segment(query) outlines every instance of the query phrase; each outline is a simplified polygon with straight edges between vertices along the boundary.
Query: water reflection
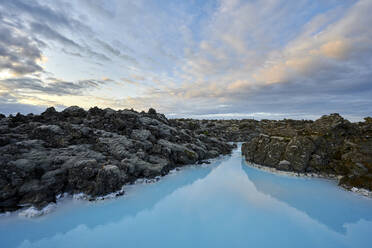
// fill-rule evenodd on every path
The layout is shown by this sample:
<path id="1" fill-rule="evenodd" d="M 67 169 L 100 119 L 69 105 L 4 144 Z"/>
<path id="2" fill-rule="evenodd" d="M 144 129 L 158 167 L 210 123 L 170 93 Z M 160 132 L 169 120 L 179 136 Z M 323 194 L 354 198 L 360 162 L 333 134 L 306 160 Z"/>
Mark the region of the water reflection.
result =
<path id="1" fill-rule="evenodd" d="M 287 176 L 280 176 L 266 172 L 247 166 L 245 161 L 242 157 L 241 166 L 258 191 L 271 196 L 307 214 L 312 218 L 317 220 L 326 225 L 330 228 L 340 233 L 346 233 L 346 228 L 345 224 L 350 223 L 355 223 L 363 219 L 370 221 L 372 220 L 371 200 L 345 191 L 337 186 L 330 188 L 330 184 L 336 184 L 336 182 L 323 179 L 313 179 L 299 178 Z"/>
<path id="2" fill-rule="evenodd" d="M 129 197 L 101 205 L 95 204 L 64 212 L 56 219 L 56 214 L 48 217 L 36 224 L 32 222 L 28 228 L 16 221 L 7 225 L 9 229 L 8 234 L 15 233 L 19 247 L 188 247 L 338 247 L 367 247 L 372 228 L 370 220 L 372 205 L 372 200 L 361 198 L 340 190 L 328 182 L 275 176 L 265 172 L 255 170 L 244 165 L 238 150 L 232 156 L 221 160 L 219 165 L 212 165 L 207 168 L 188 169 L 175 176 L 165 178 L 159 183 L 134 190 Z M 40 235 L 26 235 L 32 228 L 39 231 Z M 4 233 L 5 228 L 0 229 L 1 240 L 9 239 Z M 44 233 L 49 227 L 52 231 Z M 316 193 L 319 189 L 323 193 Z M 337 206 L 337 210 L 332 209 Z"/>
<path id="3" fill-rule="evenodd" d="M 126 217 L 134 216 L 143 210 L 150 209 L 163 198 L 177 189 L 201 179 L 207 176 L 214 167 L 230 157 L 227 156 L 219 161 L 217 161 L 211 166 L 206 166 L 200 167 L 196 170 L 189 168 L 182 169 L 175 175 L 169 175 L 166 180 L 161 180 L 155 184 L 143 185 L 134 185 L 132 190 L 128 189 L 130 196 L 125 196 L 121 198 L 97 203 L 92 203 L 81 201 L 68 201 L 58 208 L 57 211 L 41 218 L 31 219 L 21 219 L 15 216 L 0 219 L 0 240 L 6 241 L 7 247 L 15 247 L 22 240 L 32 241 L 55 235 L 57 233 L 64 233 L 77 227 L 83 225 L 88 228 L 93 228 L 96 226 L 116 222 Z"/>

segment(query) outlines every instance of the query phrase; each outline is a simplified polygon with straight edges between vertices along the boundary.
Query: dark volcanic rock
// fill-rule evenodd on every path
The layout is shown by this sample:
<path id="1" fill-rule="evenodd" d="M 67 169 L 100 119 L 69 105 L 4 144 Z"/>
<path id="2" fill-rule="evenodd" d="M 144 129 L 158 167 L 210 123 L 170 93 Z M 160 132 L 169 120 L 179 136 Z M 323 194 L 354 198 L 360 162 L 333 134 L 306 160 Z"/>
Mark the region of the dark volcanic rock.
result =
<path id="1" fill-rule="evenodd" d="M 254 120 L 247 119 L 241 120 L 207 120 L 185 119 L 173 119 L 169 121 L 171 125 L 180 128 L 193 131 L 198 134 L 203 135 L 207 137 L 217 137 L 220 139 L 231 142 L 244 142 L 250 139 L 255 136 L 259 133 L 261 129 L 258 121 Z"/>
<path id="2" fill-rule="evenodd" d="M 74 105 L 59 113 L 53 108 L 49 108 L 40 115 L 32 115 L 0 116 L 0 212 L 13 210 L 32 205 L 40 208 L 51 202 L 56 201 L 57 196 L 64 193 L 84 193 L 92 197 L 96 197 L 120 190 L 124 184 L 132 183 L 139 178 L 152 178 L 167 174 L 171 169 L 188 164 L 203 163 L 207 159 L 230 153 L 234 146 L 226 142 L 230 141 L 245 141 L 242 147 L 242 152 L 248 161 L 282 170 L 299 172 L 341 176 L 340 184 L 347 188 L 358 187 L 372 190 L 372 118 L 367 117 L 364 122 L 351 123 L 337 114 L 325 116 L 315 121 L 285 120 L 278 121 L 262 120 L 213 120 L 169 119 L 152 109 L 141 113 L 131 110 L 119 110 L 92 108 L 87 111 Z"/>
<path id="3" fill-rule="evenodd" d="M 357 187 L 372 190 L 372 126 L 370 118 L 366 118 L 364 122 L 352 123 L 344 119 L 337 113 L 322 117 L 315 121 L 296 121 L 292 120 L 274 121 L 269 121 L 265 120 L 260 122 L 261 134 L 249 140 L 242 145 L 242 152 L 247 161 L 266 166 L 273 167 L 279 170 L 283 170 L 307 173 L 316 173 L 326 175 L 337 175 L 341 177 L 340 184 L 347 188 Z"/>
<path id="4" fill-rule="evenodd" d="M 6 117 L 0 114 L 0 212 L 16 210 L 24 206 L 32 205 L 40 208 L 51 202 L 56 201 L 57 196 L 64 193 L 84 193 L 94 197 L 103 195 L 120 190 L 124 184 L 131 183 L 138 178 L 151 178 L 166 174 L 175 167 L 198 162 L 223 154 L 231 153 L 233 146 L 217 138 L 200 135 L 192 129 L 171 125 L 170 121 L 163 115 L 158 113 L 153 109 L 141 113 L 131 110 L 119 110 L 92 108 L 88 111 L 76 106 L 72 106 L 58 113 L 52 106 L 40 115 L 19 115 Z"/>

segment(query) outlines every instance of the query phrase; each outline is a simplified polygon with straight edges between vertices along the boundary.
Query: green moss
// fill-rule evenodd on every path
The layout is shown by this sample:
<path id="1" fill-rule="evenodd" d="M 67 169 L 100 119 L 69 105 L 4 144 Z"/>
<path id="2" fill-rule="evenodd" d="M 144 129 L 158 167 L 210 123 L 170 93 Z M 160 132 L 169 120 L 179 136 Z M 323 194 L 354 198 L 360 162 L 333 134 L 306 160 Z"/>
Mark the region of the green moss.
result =
<path id="1" fill-rule="evenodd" d="M 196 159 L 197 158 L 197 154 L 195 152 L 188 150 L 183 151 L 185 152 L 188 157 L 192 159 Z"/>

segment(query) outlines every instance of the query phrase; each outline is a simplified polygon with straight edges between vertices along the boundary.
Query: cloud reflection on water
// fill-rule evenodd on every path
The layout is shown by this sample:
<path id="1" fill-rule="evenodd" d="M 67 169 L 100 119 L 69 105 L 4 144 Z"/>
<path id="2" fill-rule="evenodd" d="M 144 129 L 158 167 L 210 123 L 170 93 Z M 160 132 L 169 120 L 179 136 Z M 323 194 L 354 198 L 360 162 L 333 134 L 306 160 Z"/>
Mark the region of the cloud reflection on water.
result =
<path id="1" fill-rule="evenodd" d="M 195 177 L 194 173 L 206 168 L 196 168 L 188 169 L 172 177 L 165 178 L 163 182 L 169 181 L 175 184 L 178 179 L 186 177 L 192 179 L 174 188 L 155 200 L 148 202 L 146 197 L 165 189 L 162 184 L 148 185 L 148 191 L 143 195 L 140 190 L 131 192 L 149 206 L 125 215 L 129 209 L 111 207 L 111 217 L 118 216 L 117 220 L 112 217 L 109 222 L 101 220 L 103 224 L 85 225 L 83 218 L 78 225 L 67 231 L 57 232 L 53 235 L 33 241 L 26 240 L 18 247 L 150 247 L 260 247 L 360 247 L 367 244 L 372 226 L 371 217 L 372 201 L 341 190 L 331 183 L 318 180 L 279 176 L 247 167 L 242 161 L 238 149 L 233 156 L 224 158 L 218 166 L 211 165 L 206 176 Z M 86 217 L 104 216 L 107 212 L 105 207 L 92 207 L 85 210 L 87 213 Z M 134 198 L 129 197 L 112 202 L 113 206 L 125 203 L 135 207 L 131 202 Z M 47 221 L 41 225 L 59 225 Z M 64 218 L 69 218 L 68 213 Z"/>

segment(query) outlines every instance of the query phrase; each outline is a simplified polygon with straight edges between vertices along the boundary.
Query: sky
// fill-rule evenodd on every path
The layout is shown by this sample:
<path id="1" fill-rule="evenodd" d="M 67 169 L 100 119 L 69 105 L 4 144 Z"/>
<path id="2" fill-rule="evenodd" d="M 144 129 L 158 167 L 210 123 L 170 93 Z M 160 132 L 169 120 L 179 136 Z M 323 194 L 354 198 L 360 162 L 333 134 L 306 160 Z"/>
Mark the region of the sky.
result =
<path id="1" fill-rule="evenodd" d="M 154 108 L 168 117 L 215 118 L 315 119 L 322 115 L 337 112 L 351 120 L 359 120 L 372 114 L 372 0 L 134 0 L 0 0 L 0 112 L 5 114 L 24 113 L 40 113 L 51 105 L 60 110 L 68 106 L 77 105 L 88 109 L 94 106 L 117 109 L 132 108 L 139 111 Z"/>

